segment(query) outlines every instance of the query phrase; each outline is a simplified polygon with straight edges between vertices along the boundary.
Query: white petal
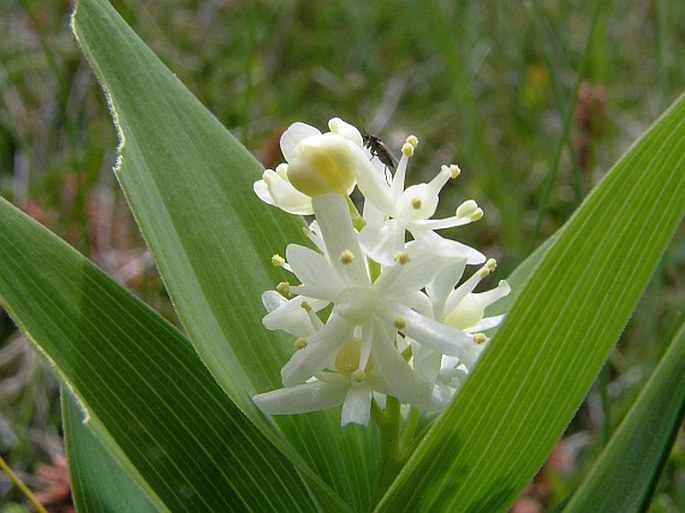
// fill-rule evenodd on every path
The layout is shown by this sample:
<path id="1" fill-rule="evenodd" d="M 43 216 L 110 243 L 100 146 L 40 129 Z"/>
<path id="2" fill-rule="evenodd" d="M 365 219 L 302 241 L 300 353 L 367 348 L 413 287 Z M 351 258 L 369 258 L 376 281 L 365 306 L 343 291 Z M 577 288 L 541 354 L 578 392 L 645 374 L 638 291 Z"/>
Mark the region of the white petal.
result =
<path id="1" fill-rule="evenodd" d="M 309 137 L 314 136 L 321 135 L 321 132 L 316 128 L 301 122 L 294 122 L 282 135 L 280 141 L 281 150 L 287 162 L 290 162 L 295 147 L 303 140 Z"/>
<path id="2" fill-rule="evenodd" d="M 326 303 L 322 303 L 303 296 L 298 296 L 279 305 L 268 313 L 262 320 L 263 325 L 270 330 L 283 330 L 291 334 L 296 337 L 308 337 L 315 331 L 316 327 L 312 321 L 316 314 L 308 314 L 302 307 L 302 303 L 306 301 L 316 311 L 326 306 Z M 266 304 L 264 296 L 269 292 L 275 291 L 269 291 L 263 295 L 262 300 Z"/>
<path id="3" fill-rule="evenodd" d="M 441 368 L 442 354 L 414 341 L 411 345 L 414 359 L 414 368 L 417 373 L 430 383 L 435 383 Z"/>
<path id="4" fill-rule="evenodd" d="M 272 312 L 282 305 L 287 304 L 288 300 L 275 290 L 270 290 L 263 293 L 261 298 L 264 306 L 268 312 Z"/>
<path id="5" fill-rule="evenodd" d="M 466 265 L 466 260 L 464 259 L 452 263 L 442 270 L 432 283 L 427 286 L 426 290 L 430 298 L 433 305 L 433 312 L 436 319 L 442 319 L 445 313 L 445 306 L 448 298 L 454 287 L 460 280 Z"/>
<path id="6" fill-rule="evenodd" d="M 253 397 L 253 402 L 264 414 L 274 415 L 298 414 L 327 409 L 341 404 L 345 398 L 349 386 L 319 381 L 315 381 L 288 388 L 284 388 L 260 394 Z"/>
<path id="7" fill-rule="evenodd" d="M 503 321 L 506 315 L 497 315 L 499 316 L 486 317 L 480 320 L 475 326 L 469 327 L 468 332 L 475 333 L 489 330 L 500 325 Z"/>
<path id="8" fill-rule="evenodd" d="M 328 125 L 330 130 L 335 133 L 344 137 L 352 142 L 357 146 L 362 147 L 363 143 L 362 137 L 360 131 L 354 126 L 344 121 L 340 118 L 336 117 L 329 120 Z"/>
<path id="9" fill-rule="evenodd" d="M 372 396 L 372 390 L 365 386 L 355 386 L 348 389 L 343 405 L 341 415 L 341 425 L 344 426 L 351 423 L 367 426 L 370 419 L 370 407 Z"/>
<path id="10" fill-rule="evenodd" d="M 480 352 L 470 336 L 460 330 L 435 321 L 412 310 L 401 304 L 394 305 L 395 314 L 390 314 L 388 321 L 392 323 L 396 314 L 402 315 L 406 320 L 406 327 L 401 331 L 416 341 L 444 354 L 458 356 L 470 370 L 475 363 Z"/>
<path id="11" fill-rule="evenodd" d="M 383 222 L 385 217 L 385 213 L 375 207 L 373 203 L 369 201 L 365 201 L 362 214 L 364 219 L 368 225 L 378 225 Z"/>
<path id="12" fill-rule="evenodd" d="M 320 372 L 334 356 L 338 348 L 350 339 L 354 327 L 338 316 L 332 315 L 326 325 L 308 339 L 306 347 L 296 352 L 280 371 L 283 384 L 288 388 L 302 383 L 318 372 Z"/>
<path id="13" fill-rule="evenodd" d="M 443 268 L 451 262 L 449 258 L 436 254 L 423 251 L 420 245 L 412 244 L 406 250 L 409 257 L 409 262 L 403 265 L 395 265 L 390 268 L 386 268 L 374 284 L 380 294 L 388 298 L 396 298 L 408 293 L 422 288 L 434 279 Z"/>
<path id="14" fill-rule="evenodd" d="M 359 235 L 359 240 L 367 255 L 377 262 L 387 266 L 391 266 L 395 265 L 394 257 L 400 250 L 404 249 L 404 242 L 405 228 L 394 219 L 390 219 L 379 224 L 367 224 L 361 231 Z"/>
<path id="15" fill-rule="evenodd" d="M 265 181 L 262 179 L 253 183 L 253 190 L 258 197 L 264 202 L 270 205 L 277 206 L 274 200 L 268 191 L 268 187 Z"/>
<path id="16" fill-rule="evenodd" d="M 317 221 L 321 230 L 331 262 L 342 279 L 351 281 L 354 285 L 369 285 L 369 280 L 365 265 L 364 255 L 359 244 L 358 235 L 354 229 L 346 200 L 340 194 L 332 193 L 312 198 L 312 203 Z M 355 258 L 351 263 L 345 264 L 341 263 L 340 258 L 344 251 L 351 251 Z"/>
<path id="17" fill-rule="evenodd" d="M 331 301 L 338 295 L 344 284 L 326 259 L 320 254 L 309 248 L 295 244 L 290 244 L 286 250 L 286 258 L 295 275 L 302 283 L 304 287 L 290 287 L 293 292 Z"/>
<path id="18" fill-rule="evenodd" d="M 375 323 L 374 336 L 372 351 L 375 363 L 374 373 L 368 377 L 376 390 L 398 398 L 402 402 L 409 403 L 420 408 L 430 401 L 430 396 L 432 392 L 432 386 L 415 372 L 411 368 L 394 346 L 394 330 L 390 330 L 379 323 Z M 387 389 L 376 385 L 371 379 L 377 371 L 387 385 Z"/>
<path id="19" fill-rule="evenodd" d="M 379 173 L 363 151 L 359 148 L 359 152 L 353 152 L 356 179 L 358 187 L 365 197 L 367 202 L 372 202 L 377 209 L 389 215 L 393 215 L 395 211 L 395 202 L 392 196 L 390 187 L 387 183 L 383 174 Z"/>
<path id="20" fill-rule="evenodd" d="M 311 215 L 313 212 L 310 198 L 293 187 L 291 183 L 280 175 L 272 170 L 266 170 L 261 181 L 257 182 L 253 185 L 253 189 L 258 196 L 264 201 L 270 204 L 274 205 L 287 212 L 299 215 Z M 271 199 L 271 201 L 265 198 L 262 183 L 266 186 L 266 193 Z"/>
<path id="21" fill-rule="evenodd" d="M 466 258 L 467 264 L 473 265 L 482 264 L 486 259 L 484 255 L 475 249 L 455 241 L 443 238 L 434 232 L 429 230 L 423 230 L 412 224 L 408 228 L 418 243 L 425 250 L 441 256 L 458 259 Z"/>

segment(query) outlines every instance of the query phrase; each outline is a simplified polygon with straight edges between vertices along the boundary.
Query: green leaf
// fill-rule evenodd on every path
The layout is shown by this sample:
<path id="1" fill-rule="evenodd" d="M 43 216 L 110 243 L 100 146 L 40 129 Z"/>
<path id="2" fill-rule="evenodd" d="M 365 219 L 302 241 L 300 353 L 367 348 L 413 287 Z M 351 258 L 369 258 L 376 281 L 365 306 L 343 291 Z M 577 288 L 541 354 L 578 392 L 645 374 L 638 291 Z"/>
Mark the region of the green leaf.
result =
<path id="1" fill-rule="evenodd" d="M 73 398 L 64 389 L 61 394 L 63 427 L 74 503 L 79 512 L 116 513 L 126 511 L 134 511 L 138 513 L 154 513 L 158 510 L 112 455 L 83 422 L 82 414 Z"/>
<path id="2" fill-rule="evenodd" d="M 685 97 L 681 97 L 618 163 L 580 207 L 545 254 L 477 368 L 454 401 L 425 438 L 377 508 L 381 511 L 506 511 L 540 465 L 569 422 L 614 345 L 685 210 Z"/>
<path id="3" fill-rule="evenodd" d="M 122 288 L 65 243 L 0 198 L 0 302 L 48 360 L 80 404 L 90 428 L 159 509 L 175 511 L 314 511 L 316 507 L 297 470 L 304 473 L 327 509 L 344 511 L 344 505 L 301 465 L 298 470 L 242 414 L 212 379 L 186 339 L 171 325 Z"/>
<path id="4" fill-rule="evenodd" d="M 567 513 L 626 513 L 644 511 L 658 479 L 660 472 L 680 429 L 685 411 L 685 324 L 681 329 L 624 420 L 596 462 L 591 472 L 572 497 L 570 502 L 563 511 Z"/>
<path id="5" fill-rule="evenodd" d="M 274 427 L 256 408 L 250 398 L 256 393 L 281 387 L 280 369 L 293 353 L 292 339 L 267 331 L 260 322 L 265 313 L 259 297 L 288 276 L 268 263 L 272 254 L 284 251 L 287 243 L 302 240 L 302 220 L 262 203 L 252 191 L 252 183 L 261 177 L 262 167 L 217 121 L 142 42 L 106 2 L 99 0 L 80 0 L 73 19 L 73 29 L 108 98 L 121 141 L 117 176 L 156 262 L 183 325 L 193 345 L 208 369 L 241 410 L 265 433 L 273 433 Z M 359 510 L 367 509 L 371 499 L 375 464 L 376 442 L 373 430 L 352 428 L 342 430 L 337 410 L 294 417 L 282 417 L 275 420 L 290 442 L 324 480 Z"/>

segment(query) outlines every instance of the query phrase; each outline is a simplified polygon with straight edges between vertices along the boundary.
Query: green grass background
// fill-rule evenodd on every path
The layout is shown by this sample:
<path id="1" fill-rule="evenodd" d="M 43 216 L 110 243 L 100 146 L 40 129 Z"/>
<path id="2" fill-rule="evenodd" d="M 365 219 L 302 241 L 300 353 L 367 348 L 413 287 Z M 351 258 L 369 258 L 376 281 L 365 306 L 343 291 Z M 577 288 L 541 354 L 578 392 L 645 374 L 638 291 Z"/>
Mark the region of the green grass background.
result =
<path id="1" fill-rule="evenodd" d="M 566 220 L 593 185 L 682 90 L 685 83 L 685 3 L 665 0 L 640 1 L 458 2 L 440 1 L 332 2 L 196 0 L 117 0 L 112 3 L 145 41 L 214 114 L 269 168 L 281 162 L 278 139 L 288 124 L 298 119 L 323 128 L 330 117 L 339 116 L 380 136 L 396 153 L 409 132 L 421 140 L 409 173 L 410 182 L 429 181 L 443 163 L 458 163 L 464 174 L 443 191 L 440 214 L 449 215 L 461 201 L 473 197 L 486 211 L 483 221 L 449 233 L 497 258 L 500 266 L 493 280 L 503 278 L 534 248 Z M 0 193 L 58 233 L 173 321 L 174 315 L 111 172 L 117 142 L 103 97 L 68 28 L 69 3 L 44 0 L 0 0 Z M 685 299 L 685 230 L 680 229 L 603 373 L 548 466 L 527 495 L 544 510 L 572 490 L 623 415 L 683 319 Z M 31 487 L 42 487 L 35 470 L 60 452 L 60 425 L 55 382 L 3 314 L 0 318 L 0 452 Z M 670 458 L 651 512 L 685 511 L 685 446 L 682 435 Z M 0 474 L 0 507 L 22 499 Z"/>

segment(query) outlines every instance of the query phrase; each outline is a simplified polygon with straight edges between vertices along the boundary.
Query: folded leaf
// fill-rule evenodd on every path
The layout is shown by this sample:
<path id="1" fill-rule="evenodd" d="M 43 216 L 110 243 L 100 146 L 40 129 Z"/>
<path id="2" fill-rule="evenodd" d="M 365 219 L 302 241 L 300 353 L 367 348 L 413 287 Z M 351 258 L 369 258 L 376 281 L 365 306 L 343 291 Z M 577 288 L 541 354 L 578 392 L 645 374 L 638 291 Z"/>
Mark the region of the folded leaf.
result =
<path id="1" fill-rule="evenodd" d="M 603 364 L 626 323 L 685 211 L 685 97 L 681 97 L 611 170 L 565 226 L 534 271 L 489 348 L 455 400 L 425 438 L 378 507 L 378 511 L 506 511 L 541 464 L 566 427 Z"/>
<path id="2" fill-rule="evenodd" d="M 0 302 L 49 362 L 80 404 L 88 425 L 158 508 L 174 511 L 314 511 L 316 506 L 300 476 L 301 471 L 325 506 L 345 511 L 345 505 L 302 465 L 298 469 L 237 409 L 209 374 L 186 339 L 174 328 L 65 243 L 0 198 Z"/>
<path id="3" fill-rule="evenodd" d="M 303 221 L 262 203 L 251 190 L 253 182 L 261 177 L 262 167 L 241 144 L 219 123 L 140 40 L 107 2 L 100 0 L 80 0 L 73 18 L 73 29 L 108 98 L 121 140 L 117 176 L 157 265 L 183 325 L 197 353 L 225 392 L 262 431 L 272 436 L 274 427 L 256 408 L 251 399 L 256 393 L 280 387 L 280 369 L 293 353 L 292 340 L 265 329 L 260 322 L 265 312 L 260 300 L 261 294 L 290 276 L 269 264 L 274 253 L 283 253 L 288 242 L 303 241 Z M 375 467 L 375 441 L 372 430 L 340 429 L 339 412 L 330 411 L 298 417 L 280 417 L 276 421 L 289 441 L 325 481 L 360 510 L 370 504 Z"/>

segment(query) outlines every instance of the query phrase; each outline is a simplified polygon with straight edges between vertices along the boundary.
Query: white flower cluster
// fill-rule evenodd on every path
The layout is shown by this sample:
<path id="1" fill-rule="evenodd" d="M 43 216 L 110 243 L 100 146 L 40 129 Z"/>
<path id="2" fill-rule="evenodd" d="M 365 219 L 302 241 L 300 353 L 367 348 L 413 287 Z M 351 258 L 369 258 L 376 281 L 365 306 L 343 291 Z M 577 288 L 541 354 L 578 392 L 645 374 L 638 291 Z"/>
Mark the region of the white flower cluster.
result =
<path id="1" fill-rule="evenodd" d="M 283 281 L 276 289 L 264 293 L 262 299 L 268 313 L 262 321 L 269 330 L 283 330 L 295 337 L 295 353 L 280 371 L 284 388 L 256 395 L 253 400 L 264 413 L 274 415 L 304 413 L 342 405 L 341 423 L 369 424 L 371 401 L 382 404 L 387 395 L 422 411 L 439 411 L 445 408 L 489 341 L 483 332 L 498 325 L 504 316 L 484 317 L 484 308 L 509 293 L 510 287 L 502 280 L 495 289 L 477 294 L 472 291 L 497 265 L 475 249 L 439 236 L 434 230 L 467 224 L 482 217 L 483 212 L 473 200 L 465 201 L 450 218 L 433 219 L 442 186 L 461 172 L 457 166 L 444 166 L 431 182 L 404 187 L 407 165 L 419 141 L 414 136 L 408 137 L 392 180 L 385 179 L 385 167 L 366 150 L 360 130 L 338 118 L 329 120 L 329 132 L 324 133 L 304 123 L 293 123 L 281 137 L 281 148 L 287 162 L 264 172 L 262 180 L 254 183 L 254 191 L 264 201 L 292 214 L 315 215 L 307 233 L 316 250 L 292 243 L 287 247 L 285 259 L 275 254 L 271 262 L 291 272 L 300 283 L 296 286 Z M 365 199 L 361 218 L 348 196 L 357 186 Z M 459 286 L 467 264 L 481 266 Z"/>

